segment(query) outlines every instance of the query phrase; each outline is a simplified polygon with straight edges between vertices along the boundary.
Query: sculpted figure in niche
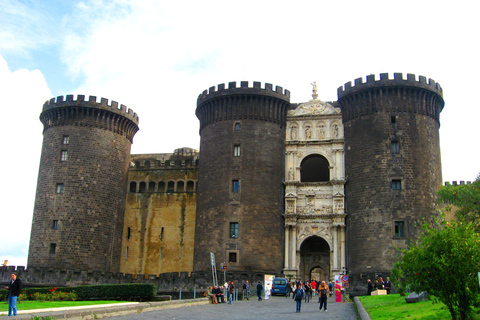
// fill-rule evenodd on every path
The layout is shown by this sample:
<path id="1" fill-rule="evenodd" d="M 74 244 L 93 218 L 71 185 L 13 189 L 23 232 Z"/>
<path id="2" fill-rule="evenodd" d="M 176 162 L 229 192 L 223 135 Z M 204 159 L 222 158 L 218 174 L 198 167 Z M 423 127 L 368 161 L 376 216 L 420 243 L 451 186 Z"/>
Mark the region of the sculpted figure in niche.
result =
<path id="1" fill-rule="evenodd" d="M 288 173 L 288 180 L 294 180 L 294 173 L 292 168 L 291 167 Z"/>
<path id="2" fill-rule="evenodd" d="M 306 139 L 311 139 L 311 130 L 310 126 L 307 126 L 305 130 L 305 133 Z"/>
<path id="3" fill-rule="evenodd" d="M 297 138 L 297 128 L 294 126 L 292 126 L 291 131 L 291 140 L 296 140 Z"/>
<path id="4" fill-rule="evenodd" d="M 338 132 L 339 134 L 338 129 L 339 131 L 338 126 L 336 123 L 333 127 L 333 133 L 332 131 L 333 135 L 333 138 L 337 138 L 338 136 Z"/>
<path id="5" fill-rule="evenodd" d="M 319 139 L 325 139 L 325 125 L 321 124 L 318 127 L 318 135 Z"/>

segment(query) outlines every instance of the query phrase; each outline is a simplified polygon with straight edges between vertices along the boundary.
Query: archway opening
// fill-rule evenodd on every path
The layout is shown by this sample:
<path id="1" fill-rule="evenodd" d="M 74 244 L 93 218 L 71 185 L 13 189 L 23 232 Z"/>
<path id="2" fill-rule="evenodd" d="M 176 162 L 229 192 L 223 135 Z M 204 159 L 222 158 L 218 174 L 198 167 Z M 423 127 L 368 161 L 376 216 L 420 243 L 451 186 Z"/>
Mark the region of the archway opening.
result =
<path id="1" fill-rule="evenodd" d="M 311 236 L 303 242 L 300 248 L 300 275 L 301 279 L 306 280 L 314 279 L 318 281 L 328 281 L 330 277 L 330 246 L 324 239 L 317 236 Z"/>
<path id="2" fill-rule="evenodd" d="M 321 182 L 330 180 L 330 173 L 329 164 L 328 160 L 324 157 L 317 154 L 307 156 L 302 162 L 301 165 L 301 182 Z"/>

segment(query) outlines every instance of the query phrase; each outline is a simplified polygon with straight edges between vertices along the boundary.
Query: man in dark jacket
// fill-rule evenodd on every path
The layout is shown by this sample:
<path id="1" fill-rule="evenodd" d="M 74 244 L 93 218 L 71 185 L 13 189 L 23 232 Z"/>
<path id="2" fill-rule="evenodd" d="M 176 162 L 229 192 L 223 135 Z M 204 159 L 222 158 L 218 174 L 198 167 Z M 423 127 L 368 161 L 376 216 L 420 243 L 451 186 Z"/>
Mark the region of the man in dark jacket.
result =
<path id="1" fill-rule="evenodd" d="M 257 291 L 258 301 L 261 301 L 262 300 L 261 293 L 262 295 L 263 286 L 260 281 L 259 281 L 257 285 Z"/>
<path id="2" fill-rule="evenodd" d="M 8 316 L 12 316 L 12 311 L 14 316 L 18 315 L 17 314 L 17 309 L 16 305 L 17 299 L 21 292 L 22 287 L 22 283 L 20 279 L 18 278 L 17 278 L 16 274 L 12 273 L 11 278 L 10 285 L 5 288 L 8 289 L 8 305 L 9 307 L 8 312 Z"/>

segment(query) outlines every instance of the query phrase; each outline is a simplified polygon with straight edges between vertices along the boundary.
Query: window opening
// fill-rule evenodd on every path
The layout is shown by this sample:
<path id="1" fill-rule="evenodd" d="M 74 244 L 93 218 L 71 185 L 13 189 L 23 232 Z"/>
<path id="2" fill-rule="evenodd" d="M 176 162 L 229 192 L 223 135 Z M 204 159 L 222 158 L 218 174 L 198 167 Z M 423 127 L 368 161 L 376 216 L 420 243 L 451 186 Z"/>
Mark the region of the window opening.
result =
<path id="1" fill-rule="evenodd" d="M 393 154 L 398 154 L 399 152 L 399 142 L 397 141 L 392 141 L 391 144 L 391 150 Z"/>
<path id="2" fill-rule="evenodd" d="M 241 128 L 241 123 L 240 122 L 236 122 L 235 125 L 235 130 L 240 130 Z"/>
<path id="3" fill-rule="evenodd" d="M 49 253 L 51 254 L 55 254 L 56 252 L 56 244 L 54 243 L 50 243 Z"/>
<path id="4" fill-rule="evenodd" d="M 62 183 L 57 183 L 56 188 L 56 193 L 59 194 L 60 194 L 64 192 L 64 184 Z"/>
<path id="5" fill-rule="evenodd" d="M 63 143 L 64 145 L 68 145 L 69 143 L 69 137 L 70 136 L 67 135 L 63 136 Z"/>
<path id="6" fill-rule="evenodd" d="M 394 190 L 401 190 L 401 180 L 392 180 L 391 184 L 391 188 Z"/>
<path id="7" fill-rule="evenodd" d="M 229 262 L 232 263 L 236 263 L 237 261 L 237 253 L 235 252 L 229 252 Z"/>
<path id="8" fill-rule="evenodd" d="M 394 232 L 394 236 L 397 238 L 401 238 L 405 237 L 405 228 L 404 221 L 395 221 L 394 228 L 395 228 Z"/>
<path id="9" fill-rule="evenodd" d="M 131 237 L 131 229 L 129 226 L 127 229 L 127 239 L 130 239 Z"/>
<path id="10" fill-rule="evenodd" d="M 239 180 L 233 180 L 232 183 L 232 191 L 235 192 L 239 192 Z"/>
<path id="11" fill-rule="evenodd" d="M 301 182 L 315 182 L 330 181 L 330 171 L 329 164 L 328 160 L 324 157 L 320 155 L 310 155 L 303 160 L 301 164 Z"/>
<path id="12" fill-rule="evenodd" d="M 53 220 L 53 224 L 52 226 L 53 230 L 58 230 L 59 225 L 58 224 L 58 220 Z"/>
<path id="13" fill-rule="evenodd" d="M 130 183 L 130 193 L 135 193 L 136 191 L 137 183 L 133 181 Z"/>
<path id="14" fill-rule="evenodd" d="M 234 155 L 235 157 L 239 157 L 241 154 L 241 149 L 240 145 L 234 145 Z"/>
<path id="15" fill-rule="evenodd" d="M 231 222 L 230 225 L 230 238 L 238 238 L 238 226 L 239 226 L 238 222 Z"/>
<path id="16" fill-rule="evenodd" d="M 64 150 L 62 150 L 61 153 L 61 161 L 67 161 L 68 159 L 68 151 Z"/>

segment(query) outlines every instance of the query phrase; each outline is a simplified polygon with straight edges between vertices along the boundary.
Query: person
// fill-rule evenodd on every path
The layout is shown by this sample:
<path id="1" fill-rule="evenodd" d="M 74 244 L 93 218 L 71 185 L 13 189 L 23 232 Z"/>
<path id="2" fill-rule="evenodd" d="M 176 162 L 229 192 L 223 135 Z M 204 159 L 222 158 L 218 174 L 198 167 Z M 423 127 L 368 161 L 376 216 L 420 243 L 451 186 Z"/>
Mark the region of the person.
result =
<path id="1" fill-rule="evenodd" d="M 322 305 L 324 308 L 324 312 L 327 312 L 327 301 L 329 289 L 328 285 L 324 282 L 326 281 L 322 281 L 322 282 L 318 289 L 319 293 L 319 301 L 320 303 L 319 310 L 322 310 Z"/>
<path id="2" fill-rule="evenodd" d="M 390 294 L 390 290 L 392 285 L 391 284 L 389 276 L 388 278 L 387 276 L 386 281 L 384 285 L 384 287 L 387 292 L 387 294 Z"/>
<path id="3" fill-rule="evenodd" d="M 314 280 L 312 280 L 311 284 L 312 292 L 312 296 L 315 297 L 315 294 L 317 290 L 317 282 Z"/>
<path id="4" fill-rule="evenodd" d="M 230 281 L 229 286 L 229 304 L 232 304 L 233 298 L 233 296 L 235 288 L 233 281 Z"/>
<path id="5" fill-rule="evenodd" d="M 305 281 L 304 284 L 304 290 L 305 296 L 304 294 L 305 303 L 309 303 L 311 294 L 311 290 L 310 283 L 307 281 Z"/>
<path id="6" fill-rule="evenodd" d="M 220 287 L 216 286 L 215 286 L 212 292 L 216 297 L 217 303 L 225 303 L 224 298 L 223 290 Z"/>
<path id="7" fill-rule="evenodd" d="M 333 294 L 334 284 L 331 280 L 328 285 L 330 293 L 331 294 Z"/>
<path id="8" fill-rule="evenodd" d="M 286 293 L 285 297 L 287 298 L 290 297 L 290 294 L 292 290 L 291 284 L 292 286 L 292 284 L 290 280 L 288 280 L 286 288 Z"/>
<path id="9" fill-rule="evenodd" d="M 373 285 L 370 279 L 368 279 L 367 282 L 367 295 L 371 295 L 371 293 L 373 290 Z"/>
<path id="10" fill-rule="evenodd" d="M 383 290 L 385 286 L 384 287 L 384 282 L 382 277 L 381 276 L 378 280 L 377 289 L 379 290 Z"/>
<path id="11" fill-rule="evenodd" d="M 301 284 L 297 285 L 295 290 L 293 293 L 294 300 L 296 301 L 296 313 L 300 313 L 301 311 L 301 306 L 302 300 L 304 296 L 304 292 L 302 284 L 300 283 Z"/>
<path id="12" fill-rule="evenodd" d="M 18 296 L 21 294 L 22 284 L 21 280 L 19 279 L 15 273 L 11 273 L 11 278 L 10 285 L 5 288 L 8 290 L 8 316 L 12 316 L 12 312 L 14 317 L 17 315 L 17 307 L 16 305 Z"/>
<path id="13" fill-rule="evenodd" d="M 249 282 L 247 279 L 246 281 L 243 285 L 243 299 L 245 299 L 249 300 L 250 291 L 250 287 Z"/>
<path id="14" fill-rule="evenodd" d="M 265 300 L 268 300 L 271 292 L 269 285 L 267 284 L 265 287 Z"/>
<path id="15" fill-rule="evenodd" d="M 258 301 L 261 301 L 262 300 L 261 293 L 262 295 L 263 286 L 260 281 L 259 281 L 257 285 L 257 291 Z"/>
<path id="16" fill-rule="evenodd" d="M 212 290 L 212 286 L 209 286 L 206 292 L 206 296 L 209 298 L 211 303 L 213 304 L 217 304 L 217 300 L 216 299 L 215 294 L 213 294 Z"/>

